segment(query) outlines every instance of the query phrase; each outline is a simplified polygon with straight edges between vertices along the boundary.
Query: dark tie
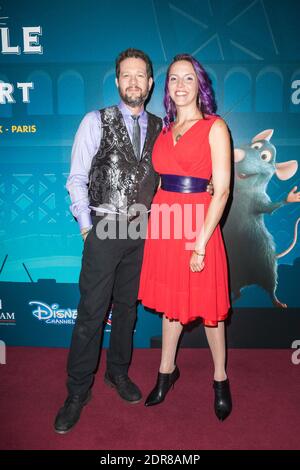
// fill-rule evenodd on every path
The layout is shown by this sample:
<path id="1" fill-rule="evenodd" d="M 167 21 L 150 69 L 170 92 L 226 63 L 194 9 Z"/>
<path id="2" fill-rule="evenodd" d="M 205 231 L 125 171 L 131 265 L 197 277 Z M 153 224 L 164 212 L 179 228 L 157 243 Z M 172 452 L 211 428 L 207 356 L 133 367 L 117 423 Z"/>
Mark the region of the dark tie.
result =
<path id="1" fill-rule="evenodd" d="M 132 143 L 135 155 L 137 160 L 139 161 L 140 159 L 140 138 L 141 140 L 140 131 L 140 126 L 138 121 L 140 116 L 132 115 L 133 123 L 133 128 Z"/>

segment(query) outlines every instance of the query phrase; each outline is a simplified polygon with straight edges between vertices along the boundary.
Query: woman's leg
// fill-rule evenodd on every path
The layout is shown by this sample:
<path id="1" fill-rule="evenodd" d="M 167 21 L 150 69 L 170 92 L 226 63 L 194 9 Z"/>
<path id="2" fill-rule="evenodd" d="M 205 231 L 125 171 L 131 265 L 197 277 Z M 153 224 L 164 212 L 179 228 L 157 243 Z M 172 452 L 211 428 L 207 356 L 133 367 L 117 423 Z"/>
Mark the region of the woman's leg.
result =
<path id="1" fill-rule="evenodd" d="M 227 377 L 225 369 L 226 354 L 225 339 L 225 331 L 224 322 L 218 322 L 218 327 L 205 327 L 205 331 L 214 363 L 214 380 L 219 381 L 224 381 Z"/>
<path id="2" fill-rule="evenodd" d="M 232 402 L 229 383 L 225 369 L 226 354 L 225 339 L 225 331 L 224 322 L 219 322 L 217 327 L 205 327 L 206 334 L 213 359 L 214 365 L 214 379 L 213 386 L 215 395 L 214 400 L 214 407 L 215 413 L 219 420 L 223 420 L 227 418 L 231 412 L 232 408 Z"/>
<path id="3" fill-rule="evenodd" d="M 175 359 L 178 342 L 183 326 L 179 321 L 171 321 L 164 316 L 163 318 L 162 335 L 162 351 L 161 362 L 159 372 L 166 374 L 172 373 L 175 367 Z"/>
<path id="4" fill-rule="evenodd" d="M 148 396 L 145 402 L 145 406 L 152 406 L 161 403 L 165 398 L 168 392 L 178 379 L 180 375 L 179 369 L 175 364 L 175 359 L 178 342 L 182 329 L 181 323 L 177 321 L 171 321 L 164 317 L 163 320 L 163 331 L 162 350 L 161 363 L 155 387 Z"/>

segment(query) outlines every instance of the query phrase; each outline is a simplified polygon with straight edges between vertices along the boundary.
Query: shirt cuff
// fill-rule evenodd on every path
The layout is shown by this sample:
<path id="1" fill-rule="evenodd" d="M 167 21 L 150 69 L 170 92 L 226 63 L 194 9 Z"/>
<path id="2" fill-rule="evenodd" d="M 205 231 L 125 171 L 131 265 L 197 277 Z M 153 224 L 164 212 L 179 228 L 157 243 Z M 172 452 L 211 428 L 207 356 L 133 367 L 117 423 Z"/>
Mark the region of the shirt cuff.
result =
<path id="1" fill-rule="evenodd" d="M 92 219 L 90 213 L 91 212 L 83 212 L 78 215 L 77 220 L 79 224 L 80 230 L 81 230 L 84 228 L 88 228 L 92 226 Z"/>

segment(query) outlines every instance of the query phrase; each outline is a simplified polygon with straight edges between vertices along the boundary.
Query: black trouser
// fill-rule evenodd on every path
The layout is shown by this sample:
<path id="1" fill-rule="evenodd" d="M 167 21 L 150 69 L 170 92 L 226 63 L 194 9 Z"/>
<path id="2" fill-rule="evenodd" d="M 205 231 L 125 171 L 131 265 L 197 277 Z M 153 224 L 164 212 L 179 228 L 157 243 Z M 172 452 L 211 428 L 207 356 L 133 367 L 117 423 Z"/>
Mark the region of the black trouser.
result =
<path id="1" fill-rule="evenodd" d="M 67 385 L 69 394 L 84 394 L 92 385 L 95 371 L 98 363 L 103 324 L 104 319 L 112 299 L 113 303 L 112 322 L 109 348 L 107 352 L 107 371 L 114 375 L 127 374 L 132 352 L 132 339 L 136 316 L 136 306 L 144 243 L 144 239 L 98 239 L 96 232 L 96 225 L 99 218 L 93 216 L 93 228 L 85 239 L 79 285 L 81 297 L 79 302 L 77 319 L 74 327 L 67 365 L 68 377 Z"/>

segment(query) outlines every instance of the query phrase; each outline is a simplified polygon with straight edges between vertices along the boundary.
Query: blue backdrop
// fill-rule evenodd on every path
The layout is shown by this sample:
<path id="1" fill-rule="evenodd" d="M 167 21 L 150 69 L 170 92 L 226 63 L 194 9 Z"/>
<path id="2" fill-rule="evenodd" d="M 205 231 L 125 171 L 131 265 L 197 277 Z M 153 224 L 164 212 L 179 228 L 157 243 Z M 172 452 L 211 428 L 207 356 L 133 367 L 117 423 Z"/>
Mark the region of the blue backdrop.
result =
<path id="1" fill-rule="evenodd" d="M 11 344 L 66 346 L 69 342 L 72 325 L 76 316 L 78 289 L 77 285 L 82 253 L 82 242 L 77 225 L 69 210 L 70 200 L 65 188 L 73 137 L 85 112 L 119 102 L 114 82 L 114 59 L 119 52 L 128 47 L 137 47 L 147 52 L 153 60 L 155 87 L 148 110 L 162 116 L 163 84 L 167 65 L 176 53 L 189 52 L 202 62 L 209 73 L 215 89 L 219 114 L 226 120 L 231 131 L 235 147 L 250 142 L 255 135 L 266 129 L 274 129 L 272 143 L 277 149 L 277 162 L 300 159 L 300 68 L 299 25 L 300 5 L 297 0 L 171 0 L 114 0 L 33 1 L 0 0 L 1 51 L 0 60 L 0 121 L 1 169 L 0 192 L 0 268 L 0 338 Z M 299 274 L 300 242 L 279 262 L 279 280 L 278 291 L 290 307 L 300 307 Z M 265 224 L 274 238 L 277 252 L 283 251 L 292 241 L 295 221 L 300 214 L 299 204 L 288 204 L 270 216 L 265 216 Z M 151 336 L 160 335 L 161 319 L 140 307 L 134 345 L 148 348 Z M 272 305 L 269 297 L 259 286 L 248 286 L 234 306 L 241 307 L 268 307 Z M 291 179 L 284 181 L 272 177 L 267 192 L 273 201 L 284 199 L 293 186 L 299 182 L 299 170 Z M 109 341 L 107 332 L 103 341 Z"/>

